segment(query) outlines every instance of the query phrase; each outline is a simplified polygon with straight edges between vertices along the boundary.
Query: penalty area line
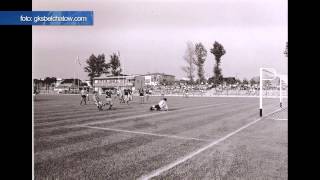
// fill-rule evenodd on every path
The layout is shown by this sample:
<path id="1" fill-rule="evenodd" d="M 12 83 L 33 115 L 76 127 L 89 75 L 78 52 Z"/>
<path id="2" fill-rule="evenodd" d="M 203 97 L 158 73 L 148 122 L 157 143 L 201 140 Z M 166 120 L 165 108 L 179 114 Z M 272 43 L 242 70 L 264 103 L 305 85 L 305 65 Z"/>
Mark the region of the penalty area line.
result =
<path id="1" fill-rule="evenodd" d="M 272 120 L 279 121 L 288 121 L 288 119 L 274 119 Z"/>
<path id="2" fill-rule="evenodd" d="M 159 134 L 146 132 L 136 131 L 132 131 L 120 129 L 109 128 L 105 127 L 99 127 L 89 126 L 81 125 L 77 125 L 78 127 L 82 127 L 94 129 L 105 130 L 110 131 L 121 132 L 135 134 L 147 135 L 154 136 L 170 138 L 178 139 L 189 140 L 206 141 L 208 142 L 209 140 L 202 139 L 189 137 L 175 136 L 176 135 Z"/>

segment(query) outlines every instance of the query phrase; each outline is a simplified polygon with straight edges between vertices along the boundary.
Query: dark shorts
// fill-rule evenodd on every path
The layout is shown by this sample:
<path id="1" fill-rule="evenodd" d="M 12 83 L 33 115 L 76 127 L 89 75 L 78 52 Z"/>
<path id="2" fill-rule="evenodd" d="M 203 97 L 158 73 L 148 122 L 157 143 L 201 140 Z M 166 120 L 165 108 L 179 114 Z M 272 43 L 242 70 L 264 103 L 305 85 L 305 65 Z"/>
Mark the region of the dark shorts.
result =
<path id="1" fill-rule="evenodd" d="M 139 93 L 141 94 L 139 95 L 143 97 L 145 95 L 143 93 Z"/>
<path id="2" fill-rule="evenodd" d="M 159 105 L 157 105 L 159 104 L 155 105 L 156 110 L 160 110 L 161 109 Z"/>
<path id="3" fill-rule="evenodd" d="M 83 98 L 84 98 L 88 97 L 85 95 L 80 96 Z"/>

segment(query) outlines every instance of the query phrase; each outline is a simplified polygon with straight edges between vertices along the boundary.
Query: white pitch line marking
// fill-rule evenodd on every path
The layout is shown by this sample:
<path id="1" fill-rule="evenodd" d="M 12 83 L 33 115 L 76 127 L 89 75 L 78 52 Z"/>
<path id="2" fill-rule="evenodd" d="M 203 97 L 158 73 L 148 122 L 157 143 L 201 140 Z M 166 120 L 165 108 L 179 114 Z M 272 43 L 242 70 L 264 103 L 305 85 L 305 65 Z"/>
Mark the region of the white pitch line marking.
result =
<path id="1" fill-rule="evenodd" d="M 178 112 L 183 111 L 181 112 L 185 111 L 204 108 L 209 107 L 213 107 L 228 104 L 230 103 L 219 103 L 221 104 L 216 104 L 200 106 L 196 107 L 182 109 L 174 111 L 163 111 L 155 113 L 156 112 L 145 114 L 133 116 L 130 116 L 126 117 L 118 118 L 111 120 L 105 120 L 93 122 L 83 124 L 79 124 L 85 126 L 91 125 L 94 125 L 106 123 L 122 121 L 135 119 L 140 118 L 148 117 L 153 116 L 157 116 L 163 114 L 169 114 Z"/>
<path id="2" fill-rule="evenodd" d="M 114 122 L 128 120 L 138 118 L 148 117 L 152 116 L 156 116 L 163 113 L 170 113 L 175 112 L 186 111 L 195 109 L 199 109 L 209 107 L 213 107 L 228 104 L 230 103 L 220 103 L 218 104 L 212 104 L 195 107 L 185 108 L 173 111 L 162 112 L 154 113 L 143 114 L 141 115 L 131 116 L 119 118 L 116 118 L 112 120 L 108 120 L 96 121 L 88 123 L 82 124 L 80 125 L 93 125 L 110 122 Z M 70 120 L 65 120 L 67 121 L 50 122 L 43 123 L 41 124 L 37 124 L 33 126 L 38 127 L 39 127 L 47 125 L 53 125 L 67 122 Z"/>
<path id="3" fill-rule="evenodd" d="M 171 163 L 153 171 L 150 173 L 142 176 L 137 179 L 141 180 L 147 180 L 151 178 L 155 177 L 168 170 L 190 159 L 200 153 L 215 145 L 216 145 L 221 142 L 236 134 L 246 128 L 254 124 L 268 116 L 270 116 L 269 115 L 281 110 L 282 109 L 279 109 L 275 111 L 268 114 L 264 117 L 262 117 L 247 124 L 234 131 L 219 139 L 214 141 L 207 145 L 181 158 Z"/>
<path id="4" fill-rule="evenodd" d="M 275 119 L 273 120 L 280 121 L 288 121 L 288 119 Z"/>
<path id="5" fill-rule="evenodd" d="M 196 138 L 193 138 L 178 136 L 173 135 L 159 134 L 145 132 L 137 131 L 133 131 L 118 129 L 102 127 L 87 126 L 79 125 L 79 127 L 83 127 L 95 129 L 104 130 L 120 132 L 122 132 L 136 134 L 148 135 L 162 137 L 172 138 L 179 139 L 189 140 L 206 141 L 210 141 L 208 140 Z"/>

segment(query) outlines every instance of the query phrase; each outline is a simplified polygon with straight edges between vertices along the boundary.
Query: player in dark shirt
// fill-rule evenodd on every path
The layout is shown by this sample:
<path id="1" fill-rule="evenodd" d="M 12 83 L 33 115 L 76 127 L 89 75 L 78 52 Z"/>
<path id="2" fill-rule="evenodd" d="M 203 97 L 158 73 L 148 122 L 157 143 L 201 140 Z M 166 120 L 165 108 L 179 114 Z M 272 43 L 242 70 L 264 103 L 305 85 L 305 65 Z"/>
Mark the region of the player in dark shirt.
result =
<path id="1" fill-rule="evenodd" d="M 139 91 L 140 98 L 140 102 L 141 104 L 144 103 L 144 92 L 143 88 L 140 88 Z"/>
<path id="2" fill-rule="evenodd" d="M 110 110 L 113 105 L 112 98 L 111 99 L 112 95 L 112 94 L 111 90 L 108 90 L 104 93 L 106 93 L 106 101 L 105 105 L 109 105 L 109 108 Z"/>
<path id="3" fill-rule="evenodd" d="M 146 102 L 150 101 L 149 100 L 149 96 L 150 98 L 151 93 L 149 89 L 146 89 L 146 93 L 145 91 L 146 95 Z"/>
<path id="4" fill-rule="evenodd" d="M 124 89 L 124 103 L 130 104 L 129 103 L 129 89 Z"/>

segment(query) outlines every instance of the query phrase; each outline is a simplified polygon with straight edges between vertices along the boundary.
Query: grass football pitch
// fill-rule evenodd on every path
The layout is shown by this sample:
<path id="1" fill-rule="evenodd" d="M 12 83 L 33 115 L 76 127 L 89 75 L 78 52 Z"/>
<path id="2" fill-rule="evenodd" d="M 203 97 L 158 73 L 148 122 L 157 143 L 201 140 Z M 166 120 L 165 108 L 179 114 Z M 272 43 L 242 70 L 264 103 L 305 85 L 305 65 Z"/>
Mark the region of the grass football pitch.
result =
<path id="1" fill-rule="evenodd" d="M 90 101 L 85 105 L 80 106 L 80 97 L 73 95 L 38 95 L 34 102 L 33 130 L 34 172 L 35 179 L 287 179 L 288 159 L 288 143 L 287 130 L 288 126 L 287 107 L 279 111 L 279 99 L 264 99 L 264 118 L 259 118 L 259 98 L 187 97 L 168 97 L 169 112 L 149 112 L 149 107 L 159 101 L 161 97 L 150 97 L 149 102 L 139 104 L 139 97 L 135 97 L 129 105 L 116 102 L 111 110 L 98 111 L 95 105 Z"/>

